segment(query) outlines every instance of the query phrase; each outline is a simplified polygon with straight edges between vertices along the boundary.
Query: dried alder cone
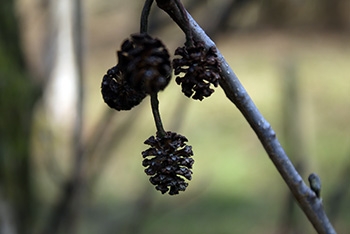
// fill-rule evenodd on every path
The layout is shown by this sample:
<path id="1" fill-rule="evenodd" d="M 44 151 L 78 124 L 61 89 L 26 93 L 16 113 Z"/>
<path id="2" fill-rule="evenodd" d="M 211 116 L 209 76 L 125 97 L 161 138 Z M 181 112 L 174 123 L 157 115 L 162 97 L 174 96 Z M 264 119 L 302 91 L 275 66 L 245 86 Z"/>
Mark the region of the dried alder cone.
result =
<path id="1" fill-rule="evenodd" d="M 175 51 L 175 55 L 181 56 L 181 58 L 175 58 L 173 61 L 174 72 L 176 76 L 177 75 L 184 73 L 184 76 L 177 76 L 176 79 L 176 83 L 182 86 L 182 92 L 188 97 L 192 97 L 193 99 L 202 100 L 206 97 L 208 97 L 215 91 L 209 86 L 213 85 L 217 87 L 221 78 L 220 74 L 221 70 L 217 59 L 217 55 L 215 47 L 211 47 L 207 51 L 202 42 L 193 42 L 194 46 L 188 47 L 180 47 Z"/>
<path id="2" fill-rule="evenodd" d="M 145 168 L 146 166 L 145 173 L 151 177 L 150 182 L 157 187 L 155 188 L 163 194 L 169 191 L 170 195 L 178 194 L 180 191 L 184 191 L 189 184 L 185 182 L 185 178 L 190 181 L 192 178 L 192 171 L 191 171 L 194 161 L 191 157 L 193 154 L 192 147 L 185 144 L 188 141 L 186 137 L 176 133 L 168 131 L 165 136 L 152 136 L 145 141 L 144 143 L 151 146 L 150 148 L 142 152 L 142 156 L 145 158 L 142 163 Z"/>
<path id="3" fill-rule="evenodd" d="M 108 70 L 104 76 L 102 81 L 101 88 L 102 95 L 105 102 L 108 106 L 119 111 L 122 110 L 129 110 L 135 106 L 141 103 L 142 100 L 146 97 L 146 93 L 144 92 L 137 91 L 128 84 L 125 79 L 118 65 Z"/>
<path id="4" fill-rule="evenodd" d="M 123 72 L 128 83 L 137 90 L 148 93 L 148 94 L 162 90 L 167 86 L 171 78 L 171 71 L 172 71 L 169 53 L 161 41 L 144 33 L 142 34 L 135 34 L 131 35 L 130 39 L 125 40 L 121 47 L 121 51 L 118 51 L 119 64 L 122 71 Z"/>
<path id="5" fill-rule="evenodd" d="M 148 94 L 162 90 L 168 85 L 171 77 L 171 66 L 170 57 L 168 52 L 163 44 L 160 40 L 152 38 L 147 34 L 133 34 L 130 38 L 125 40 L 122 44 L 121 49 L 118 53 L 118 64 L 114 67 L 108 70 L 106 75 L 104 75 L 101 87 L 101 91 L 104 99 L 108 106 L 119 111 L 122 110 L 129 110 L 140 103 L 146 96 Z"/>

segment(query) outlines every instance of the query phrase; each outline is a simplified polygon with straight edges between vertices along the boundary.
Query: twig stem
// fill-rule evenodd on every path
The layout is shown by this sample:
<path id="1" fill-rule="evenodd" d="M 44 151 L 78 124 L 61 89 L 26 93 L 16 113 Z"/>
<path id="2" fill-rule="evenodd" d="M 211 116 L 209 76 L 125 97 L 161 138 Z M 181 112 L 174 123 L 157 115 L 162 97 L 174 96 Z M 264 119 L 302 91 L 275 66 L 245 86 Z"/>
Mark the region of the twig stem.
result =
<path id="1" fill-rule="evenodd" d="M 186 36 L 186 46 L 193 46 L 193 39 L 192 30 L 189 23 L 189 19 L 187 15 L 187 12 L 180 0 L 156 0 L 158 7 L 165 11 L 179 26 L 182 29 Z"/>
<path id="2" fill-rule="evenodd" d="M 165 130 L 164 130 L 160 115 L 159 108 L 159 104 L 158 97 L 157 93 L 153 93 L 150 95 L 152 111 L 154 118 L 155 123 L 157 130 L 157 136 L 162 137 L 164 137 L 166 134 Z"/>
<path id="3" fill-rule="evenodd" d="M 189 20 L 187 16 L 187 12 L 185 8 L 181 2 L 180 0 L 175 0 L 176 5 L 178 8 L 180 13 L 180 17 L 182 17 L 184 22 L 186 22 L 184 26 L 184 31 L 186 38 L 186 46 L 191 47 L 189 46 L 193 46 L 193 38 L 192 31 L 189 24 Z"/>
<path id="4" fill-rule="evenodd" d="M 140 33 L 147 33 L 148 31 L 148 19 L 150 12 L 150 10 L 154 0 L 146 0 L 142 10 L 140 24 Z"/>

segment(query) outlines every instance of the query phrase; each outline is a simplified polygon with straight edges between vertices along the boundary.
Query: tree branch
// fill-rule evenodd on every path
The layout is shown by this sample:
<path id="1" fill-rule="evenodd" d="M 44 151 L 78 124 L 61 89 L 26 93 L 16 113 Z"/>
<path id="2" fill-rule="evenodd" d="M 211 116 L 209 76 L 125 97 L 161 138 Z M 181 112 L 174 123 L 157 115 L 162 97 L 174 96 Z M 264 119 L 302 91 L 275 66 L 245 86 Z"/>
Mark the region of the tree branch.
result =
<path id="1" fill-rule="evenodd" d="M 300 206 L 318 233 L 326 234 L 332 234 L 336 233 L 329 220 L 323 208 L 322 199 L 317 198 L 315 194 L 305 183 L 286 154 L 279 142 L 274 131 L 270 125 L 261 114 L 235 74 L 218 49 L 217 54 L 222 72 L 221 74 L 223 78 L 220 83 L 221 86 L 229 100 L 234 103 L 241 112 L 256 134 L 267 153 L 291 191 Z M 203 42 L 207 48 L 216 47 L 214 42 L 210 39 L 202 29 L 187 12 L 188 21 L 181 19 L 174 19 L 179 16 L 179 11 L 171 0 L 157 0 L 158 6 L 169 14 L 179 26 L 184 32 L 189 27 L 191 28 L 193 37 L 198 40 Z M 188 22 L 189 25 L 182 25 Z"/>

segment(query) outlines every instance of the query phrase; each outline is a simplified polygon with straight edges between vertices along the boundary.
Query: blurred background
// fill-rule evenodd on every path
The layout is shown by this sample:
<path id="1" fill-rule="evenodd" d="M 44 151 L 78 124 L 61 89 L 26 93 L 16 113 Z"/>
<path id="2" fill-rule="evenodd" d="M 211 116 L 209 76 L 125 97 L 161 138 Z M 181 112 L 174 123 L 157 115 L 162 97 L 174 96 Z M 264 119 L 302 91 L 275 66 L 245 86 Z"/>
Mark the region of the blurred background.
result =
<path id="1" fill-rule="evenodd" d="M 294 201 L 287 187 L 266 154 L 254 133 L 234 105 L 228 101 L 220 88 L 209 98 L 200 102 L 186 98 L 174 81 L 159 95 L 161 112 L 165 129 L 185 135 L 193 147 L 195 160 L 193 178 L 186 191 L 176 196 L 162 195 L 150 184 L 143 170 L 141 152 L 148 147 L 142 143 L 155 132 L 148 97 L 139 106 L 127 112 L 113 111 L 104 103 L 100 91 L 102 78 L 106 71 L 117 63 L 116 52 L 124 40 L 139 30 L 139 20 L 143 1 L 99 0 L 2 0 L 0 11 L 0 234 L 35 233 L 41 234 L 68 233 L 176 234 L 181 233 L 226 234 L 233 233 L 316 233 Z M 349 192 L 350 162 L 350 1 L 346 0 L 186 0 L 183 4 L 213 40 L 233 69 L 262 113 L 271 124 L 287 153 L 305 180 L 312 171 L 320 176 L 323 186 L 321 193 L 325 209 L 338 233 L 347 233 L 350 228 L 350 196 Z M 171 54 L 186 41 L 184 35 L 165 13 L 153 5 L 150 20 L 150 34 L 161 39 Z"/>

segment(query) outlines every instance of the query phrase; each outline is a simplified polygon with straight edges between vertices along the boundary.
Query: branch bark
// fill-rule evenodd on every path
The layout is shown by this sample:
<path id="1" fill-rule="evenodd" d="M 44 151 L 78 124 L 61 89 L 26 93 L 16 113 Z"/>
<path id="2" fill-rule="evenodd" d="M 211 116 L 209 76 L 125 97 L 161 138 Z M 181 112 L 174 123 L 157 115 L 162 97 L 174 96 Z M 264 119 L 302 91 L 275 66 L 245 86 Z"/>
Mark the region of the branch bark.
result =
<path id="1" fill-rule="evenodd" d="M 234 103 L 241 112 L 255 132 L 261 143 L 265 149 L 268 155 L 281 175 L 296 199 L 302 209 L 318 233 L 336 233 L 329 220 L 323 208 L 322 200 L 317 198 L 315 194 L 305 183 L 286 154 L 279 142 L 274 131 L 270 125 L 261 114 L 233 71 L 227 63 L 219 51 L 218 54 L 222 71 L 222 75 L 223 79 L 220 84 L 226 95 L 229 100 Z M 198 39 L 204 41 L 207 47 L 216 46 L 192 18 L 188 15 L 191 27 L 193 30 L 193 36 Z"/>
<path id="2" fill-rule="evenodd" d="M 218 49 L 218 57 L 222 72 L 221 74 L 223 78 L 220 83 L 220 85 L 224 91 L 228 99 L 239 109 L 258 137 L 265 150 L 291 191 L 294 197 L 303 211 L 318 233 L 323 234 L 334 234 L 336 233 L 323 208 L 322 199 L 317 198 L 315 194 L 305 183 L 295 168 L 277 139 L 276 134 L 269 123 L 262 115 L 256 106 L 232 69 L 228 64 Z M 157 0 L 157 5 L 171 17 L 185 33 L 188 27 L 192 30 L 192 34 L 195 39 L 203 42 L 207 48 L 216 47 L 215 43 L 210 39 L 187 11 L 187 19 L 179 19 L 181 16 L 174 1 L 166 0 Z M 179 0 L 174 0 L 179 2 Z"/>

